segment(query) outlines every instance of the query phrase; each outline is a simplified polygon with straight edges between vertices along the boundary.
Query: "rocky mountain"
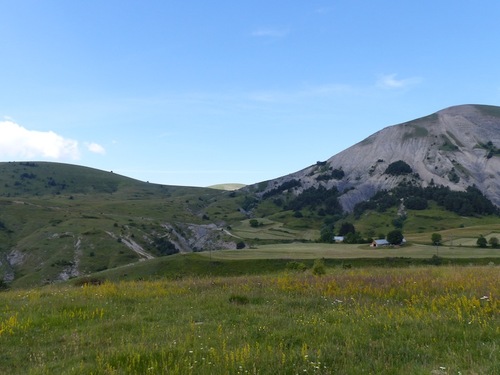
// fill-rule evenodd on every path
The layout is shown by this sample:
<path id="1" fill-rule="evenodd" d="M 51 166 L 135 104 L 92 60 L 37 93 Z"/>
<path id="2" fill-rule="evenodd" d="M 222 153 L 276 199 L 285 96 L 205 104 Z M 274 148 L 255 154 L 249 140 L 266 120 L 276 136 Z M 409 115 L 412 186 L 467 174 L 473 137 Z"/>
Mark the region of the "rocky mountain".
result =
<path id="1" fill-rule="evenodd" d="M 368 199 L 380 190 L 390 190 L 404 182 L 424 187 L 433 184 L 445 186 L 453 190 L 463 191 L 468 187 L 474 185 L 496 205 L 500 207 L 500 107 L 480 105 L 462 105 L 448 108 L 422 118 L 385 128 L 325 161 L 316 164 L 295 173 L 269 181 L 262 194 L 291 181 L 300 181 L 300 185 L 293 188 L 297 195 L 306 188 L 323 186 L 329 189 L 336 187 L 341 193 L 340 202 L 344 210 L 351 211 L 357 203 Z"/>

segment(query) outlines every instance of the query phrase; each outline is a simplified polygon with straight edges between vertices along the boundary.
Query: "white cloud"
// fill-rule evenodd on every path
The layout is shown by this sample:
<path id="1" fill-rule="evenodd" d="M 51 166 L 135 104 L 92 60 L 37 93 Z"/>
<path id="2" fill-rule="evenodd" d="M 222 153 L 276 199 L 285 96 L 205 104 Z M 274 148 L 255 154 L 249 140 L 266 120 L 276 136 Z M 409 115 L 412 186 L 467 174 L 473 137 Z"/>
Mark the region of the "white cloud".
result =
<path id="1" fill-rule="evenodd" d="M 397 74 L 390 74 L 388 75 L 381 75 L 377 82 L 377 86 L 382 88 L 389 89 L 401 89 L 418 84 L 423 80 L 419 77 L 414 77 L 402 79 L 396 79 Z"/>
<path id="2" fill-rule="evenodd" d="M 93 143 L 86 143 L 87 148 L 89 151 L 94 153 L 103 155 L 106 154 L 106 151 L 104 147 L 96 143 L 92 142 Z"/>
<path id="3" fill-rule="evenodd" d="M 77 141 L 66 138 L 51 131 L 39 131 L 29 130 L 11 121 L 0 121 L 0 157 L 12 159 L 20 158 L 23 159 L 32 159 L 45 158 L 58 160 L 63 159 L 67 159 L 76 160 L 80 158 L 80 153 Z"/>
<path id="4" fill-rule="evenodd" d="M 280 38 L 284 37 L 289 34 L 289 30 L 285 29 L 265 28 L 261 28 L 254 30 L 251 34 L 251 36 L 256 37 L 263 37 Z"/>

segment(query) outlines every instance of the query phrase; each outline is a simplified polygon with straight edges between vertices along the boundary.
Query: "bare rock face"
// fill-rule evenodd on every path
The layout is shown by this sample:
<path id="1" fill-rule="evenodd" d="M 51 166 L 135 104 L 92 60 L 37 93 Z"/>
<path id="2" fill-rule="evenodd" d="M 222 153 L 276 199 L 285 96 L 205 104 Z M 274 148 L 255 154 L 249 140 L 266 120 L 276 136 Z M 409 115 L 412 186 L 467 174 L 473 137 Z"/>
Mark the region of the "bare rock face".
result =
<path id="1" fill-rule="evenodd" d="M 294 173 L 269 182 L 266 191 L 291 180 L 300 180 L 301 185 L 297 193 L 310 187 L 323 186 L 327 188 L 336 187 L 342 194 L 340 200 L 344 210 L 351 211 L 357 203 L 368 199 L 380 190 L 389 190 L 404 182 L 410 181 L 414 184 L 424 187 L 433 184 L 447 186 L 453 190 L 464 190 L 469 186 L 475 185 L 480 191 L 496 205 L 500 207 L 500 107 L 477 105 L 464 105 L 448 108 L 426 117 L 385 128 L 327 160 Z M 411 173 L 396 175 L 386 173 L 388 166 L 401 160 L 411 167 Z M 342 171 L 341 175 L 332 173 L 332 171 Z"/>

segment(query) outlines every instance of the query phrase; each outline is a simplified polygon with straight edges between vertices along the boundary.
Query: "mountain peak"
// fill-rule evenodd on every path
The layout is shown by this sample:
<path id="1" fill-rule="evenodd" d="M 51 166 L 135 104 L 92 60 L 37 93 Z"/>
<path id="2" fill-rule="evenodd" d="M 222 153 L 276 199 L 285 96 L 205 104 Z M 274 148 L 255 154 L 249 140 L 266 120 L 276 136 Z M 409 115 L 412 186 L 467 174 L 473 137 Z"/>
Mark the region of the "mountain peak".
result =
<path id="1" fill-rule="evenodd" d="M 357 203 L 368 199 L 380 190 L 390 190 L 403 183 L 410 183 L 419 186 L 425 187 L 431 184 L 446 186 L 453 190 L 463 191 L 468 187 L 474 185 L 496 205 L 500 207 L 500 107 L 470 104 L 450 107 L 430 115 L 400 124 L 386 127 L 360 142 L 333 156 L 326 161 L 272 181 L 268 185 L 268 190 L 288 180 L 300 180 L 300 187 L 296 189 L 297 193 L 310 187 L 336 188 L 342 193 L 340 200 L 344 210 L 351 211 Z M 397 175 L 387 173 L 387 168 L 398 160 L 410 166 L 412 173 Z"/>

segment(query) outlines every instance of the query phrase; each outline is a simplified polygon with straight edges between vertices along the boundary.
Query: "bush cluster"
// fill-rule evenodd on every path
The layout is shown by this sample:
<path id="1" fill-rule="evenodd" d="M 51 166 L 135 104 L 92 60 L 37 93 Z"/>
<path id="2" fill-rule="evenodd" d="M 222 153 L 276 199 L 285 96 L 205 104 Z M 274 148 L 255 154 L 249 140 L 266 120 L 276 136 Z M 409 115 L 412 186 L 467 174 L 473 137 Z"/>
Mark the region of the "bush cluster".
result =
<path id="1" fill-rule="evenodd" d="M 153 240 L 153 243 L 155 247 L 161 255 L 165 256 L 166 255 L 170 255 L 178 253 L 179 251 L 173 243 L 166 238 L 164 237 L 158 237 Z"/>
<path id="2" fill-rule="evenodd" d="M 413 172 L 411 167 L 405 162 L 401 160 L 400 160 L 390 164 L 386 169 L 384 173 L 386 174 L 395 175 L 395 176 L 400 175 L 410 174 Z"/>
<path id="3" fill-rule="evenodd" d="M 433 201 L 445 209 L 464 216 L 499 214 L 499 209 L 474 186 L 470 186 L 464 191 L 452 191 L 449 187 L 439 186 L 430 186 L 425 188 L 414 186 L 401 186 L 390 191 L 379 191 L 368 201 L 361 202 L 355 206 L 354 211 L 355 216 L 360 217 L 366 210 L 374 210 L 383 212 L 389 208 L 399 206 L 401 199 L 404 199 L 404 203 L 408 209 L 423 209 L 427 208 L 428 201 Z"/>
<path id="4" fill-rule="evenodd" d="M 336 188 L 328 189 L 321 186 L 317 188 L 312 187 L 304 191 L 298 196 L 288 203 L 286 209 L 297 211 L 307 208 L 314 210 L 319 209 L 325 214 L 336 214 L 342 212 L 342 208 L 338 200 L 339 193 Z"/>
<path id="5" fill-rule="evenodd" d="M 293 178 L 292 180 L 285 182 L 277 187 L 264 193 L 263 196 L 264 199 L 277 195 L 285 191 L 290 189 L 301 185 L 301 181 L 294 179 Z"/>

